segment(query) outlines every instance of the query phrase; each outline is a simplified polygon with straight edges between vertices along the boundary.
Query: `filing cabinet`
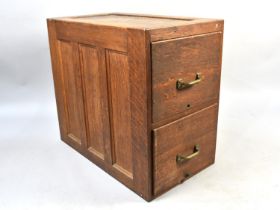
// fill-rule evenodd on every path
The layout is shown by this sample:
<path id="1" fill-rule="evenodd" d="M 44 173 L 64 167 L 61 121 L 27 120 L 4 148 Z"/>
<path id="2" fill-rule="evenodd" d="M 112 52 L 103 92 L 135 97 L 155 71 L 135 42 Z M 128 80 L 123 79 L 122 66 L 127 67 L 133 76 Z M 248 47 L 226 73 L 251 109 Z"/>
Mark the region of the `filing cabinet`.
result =
<path id="1" fill-rule="evenodd" d="M 172 17 L 113 13 L 109 14 L 90 15 L 73 17 L 51 18 L 47 20 L 54 82 L 61 137 L 63 141 L 146 200 L 149 201 L 189 178 L 208 166 L 214 163 L 215 155 L 219 97 L 223 34 L 223 20 L 198 18 Z"/>

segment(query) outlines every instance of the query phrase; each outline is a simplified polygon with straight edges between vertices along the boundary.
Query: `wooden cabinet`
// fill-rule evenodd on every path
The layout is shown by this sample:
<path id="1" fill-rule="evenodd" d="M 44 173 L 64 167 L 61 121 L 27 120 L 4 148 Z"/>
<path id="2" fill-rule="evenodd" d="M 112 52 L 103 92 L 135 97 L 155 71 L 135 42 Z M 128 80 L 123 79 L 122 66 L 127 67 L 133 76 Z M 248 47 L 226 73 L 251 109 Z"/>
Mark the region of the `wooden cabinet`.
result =
<path id="1" fill-rule="evenodd" d="M 126 14 L 103 14 L 83 16 L 47 19 L 54 81 L 60 129 L 61 139 L 80 153 L 145 199 L 149 201 L 208 166 L 214 162 L 215 152 L 222 50 L 223 21 L 209 19 L 153 16 Z"/>

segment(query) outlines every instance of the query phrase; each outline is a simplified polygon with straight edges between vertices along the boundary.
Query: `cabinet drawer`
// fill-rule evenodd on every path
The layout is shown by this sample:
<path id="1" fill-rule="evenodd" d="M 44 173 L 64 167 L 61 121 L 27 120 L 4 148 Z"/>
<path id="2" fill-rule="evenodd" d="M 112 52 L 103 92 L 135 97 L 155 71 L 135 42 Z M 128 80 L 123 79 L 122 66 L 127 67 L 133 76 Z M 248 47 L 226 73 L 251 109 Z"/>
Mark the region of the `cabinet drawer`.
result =
<path id="1" fill-rule="evenodd" d="M 182 182 L 186 179 L 213 163 L 214 163 L 216 142 L 217 117 L 218 111 L 218 106 L 215 104 L 198 112 L 182 118 L 176 121 L 156 129 L 153 130 L 154 138 L 153 158 L 154 164 L 154 194 L 159 195 L 172 187 Z"/>
<path id="2" fill-rule="evenodd" d="M 157 122 L 173 116 L 175 114 L 184 112 L 191 113 L 192 111 L 200 109 L 218 101 L 219 94 L 220 76 L 221 54 L 222 33 L 216 33 L 207 34 L 172 40 L 156 42 L 152 44 L 152 66 L 153 110 L 153 122 Z"/>

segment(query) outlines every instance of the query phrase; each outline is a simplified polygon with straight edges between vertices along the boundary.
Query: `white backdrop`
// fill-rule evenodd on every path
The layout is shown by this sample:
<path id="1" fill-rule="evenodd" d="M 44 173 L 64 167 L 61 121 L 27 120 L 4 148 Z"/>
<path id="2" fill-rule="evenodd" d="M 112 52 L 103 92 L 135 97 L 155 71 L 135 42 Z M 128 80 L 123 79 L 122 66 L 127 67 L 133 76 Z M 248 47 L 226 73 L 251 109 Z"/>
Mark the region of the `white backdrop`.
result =
<path id="1" fill-rule="evenodd" d="M 0 0 L 0 209 L 98 209 L 153 209 L 157 208 L 168 209 L 279 209 L 280 179 L 280 54 L 280 15 L 277 1 L 224 1 L 220 0 L 204 1 L 199 0 L 145 1 L 128 1 L 64 0 L 60 1 L 52 0 L 37 1 L 33 0 Z M 46 18 L 59 16 L 80 15 L 105 12 L 121 12 L 221 18 L 225 19 L 224 47 L 216 164 L 150 203 L 147 203 L 111 177 L 60 141 L 58 127 L 48 45 Z"/>

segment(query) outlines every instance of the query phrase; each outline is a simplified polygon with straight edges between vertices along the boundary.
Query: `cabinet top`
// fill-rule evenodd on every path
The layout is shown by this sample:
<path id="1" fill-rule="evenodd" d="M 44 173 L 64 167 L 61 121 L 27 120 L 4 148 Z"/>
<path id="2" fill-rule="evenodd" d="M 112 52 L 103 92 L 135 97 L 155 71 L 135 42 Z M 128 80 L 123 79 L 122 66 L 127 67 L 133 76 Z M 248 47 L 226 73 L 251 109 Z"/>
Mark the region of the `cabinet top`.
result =
<path id="1" fill-rule="evenodd" d="M 99 25 L 112 26 L 124 28 L 136 28 L 148 30 L 165 28 L 176 27 L 195 24 L 195 23 L 199 23 L 216 22 L 217 19 L 193 18 L 181 17 L 171 17 L 163 16 L 145 15 L 135 14 L 113 13 L 108 14 L 103 14 L 93 15 L 79 16 L 71 17 L 53 18 L 59 20 L 90 24 Z"/>

